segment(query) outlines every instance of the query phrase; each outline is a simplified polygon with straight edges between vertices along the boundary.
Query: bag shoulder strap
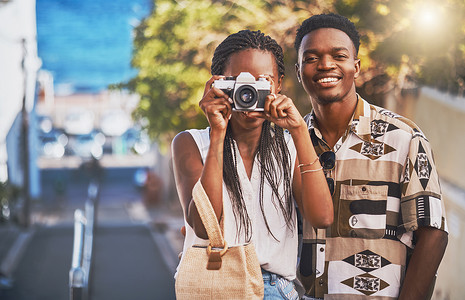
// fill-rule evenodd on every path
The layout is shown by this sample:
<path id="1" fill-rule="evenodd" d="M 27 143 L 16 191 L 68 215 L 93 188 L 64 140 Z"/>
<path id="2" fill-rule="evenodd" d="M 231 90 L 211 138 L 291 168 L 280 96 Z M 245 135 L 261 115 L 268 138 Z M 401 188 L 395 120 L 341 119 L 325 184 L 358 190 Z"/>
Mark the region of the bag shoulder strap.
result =
<path id="1" fill-rule="evenodd" d="M 222 247 L 225 245 L 223 235 L 215 213 L 210 201 L 199 179 L 195 185 L 192 193 L 195 204 L 203 223 L 210 241 L 211 247 Z"/>

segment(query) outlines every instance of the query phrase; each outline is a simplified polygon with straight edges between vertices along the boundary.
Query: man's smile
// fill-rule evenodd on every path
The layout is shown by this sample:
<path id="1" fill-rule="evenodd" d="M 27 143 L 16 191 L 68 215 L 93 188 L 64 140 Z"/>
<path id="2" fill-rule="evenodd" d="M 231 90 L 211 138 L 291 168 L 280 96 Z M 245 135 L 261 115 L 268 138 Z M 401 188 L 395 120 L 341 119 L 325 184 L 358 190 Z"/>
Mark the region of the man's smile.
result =
<path id="1" fill-rule="evenodd" d="M 341 78 L 340 76 L 327 76 L 323 77 L 319 77 L 314 81 L 318 84 L 323 87 L 332 87 L 336 85 L 340 82 Z"/>
<path id="2" fill-rule="evenodd" d="M 324 78 L 320 79 L 316 82 L 321 83 L 335 82 L 339 80 L 338 78 L 332 77 L 327 77 L 329 78 Z"/>

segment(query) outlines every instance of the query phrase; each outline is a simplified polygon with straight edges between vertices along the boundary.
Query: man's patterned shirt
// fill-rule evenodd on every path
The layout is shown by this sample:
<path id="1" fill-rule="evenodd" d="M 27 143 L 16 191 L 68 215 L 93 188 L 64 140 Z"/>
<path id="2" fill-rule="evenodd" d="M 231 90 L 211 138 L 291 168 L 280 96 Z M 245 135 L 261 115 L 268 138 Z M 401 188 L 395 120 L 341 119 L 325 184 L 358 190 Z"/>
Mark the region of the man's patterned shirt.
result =
<path id="1" fill-rule="evenodd" d="M 303 234 L 303 244 L 299 269 L 300 279 L 306 288 L 307 294 L 317 298 L 332 299 L 364 299 L 368 296 L 378 299 L 396 299 L 405 273 L 408 248 L 414 247 L 413 232 L 420 226 L 430 226 L 447 231 L 444 204 L 442 200 L 438 176 L 429 142 L 417 126 L 409 120 L 387 110 L 371 105 L 360 97 L 358 101 L 354 114 L 346 132 L 331 150 L 317 128 L 313 112 L 305 117 L 313 143 L 318 155 L 329 150 L 336 152 L 336 165 L 334 169 L 325 172 L 326 176 L 334 179 L 336 183 L 333 198 L 335 218 L 331 227 L 325 230 L 316 230 L 304 221 Z"/>

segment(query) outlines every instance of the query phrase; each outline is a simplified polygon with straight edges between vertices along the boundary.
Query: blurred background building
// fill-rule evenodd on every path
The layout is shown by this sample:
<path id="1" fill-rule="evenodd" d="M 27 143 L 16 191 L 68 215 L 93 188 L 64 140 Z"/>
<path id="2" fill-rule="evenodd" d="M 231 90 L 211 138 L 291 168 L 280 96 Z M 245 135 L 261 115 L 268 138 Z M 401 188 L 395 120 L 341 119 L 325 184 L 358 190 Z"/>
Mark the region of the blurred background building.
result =
<path id="1" fill-rule="evenodd" d="M 5 218 L 9 218 L 15 208 L 22 222 L 28 222 L 27 214 L 31 200 L 41 199 L 40 169 L 51 164 L 70 164 L 76 166 L 92 157 L 101 158 L 108 154 L 109 158 L 102 160 L 108 163 L 114 161 L 112 155 L 136 157 L 153 151 L 153 142 L 143 128 L 143 121 L 134 122 L 131 115 L 139 100 L 137 95 L 122 91 L 109 91 L 107 86 L 127 80 L 137 72 L 130 65 L 132 50 L 132 29 L 150 12 L 152 5 L 149 0 L 126 1 L 82 1 L 78 4 L 71 1 L 28 0 L 0 1 L 0 183 L 17 196 L 15 200 L 3 200 Z M 153 167 L 154 157 L 148 162 Z"/>
<path id="2" fill-rule="evenodd" d="M 33 117 L 36 98 L 36 89 L 37 73 L 41 66 L 41 61 L 38 55 L 35 10 L 35 2 L 25 0 L 23 1 L 0 1 L 0 128 L 0 181 L 3 193 L 14 192 L 16 196 L 18 189 L 22 189 L 20 205 L 27 210 L 22 213 L 27 213 L 28 198 L 33 197 L 38 197 L 40 192 L 39 181 L 39 174 L 36 163 L 37 153 L 31 149 L 35 146 L 30 141 L 34 140 L 35 134 L 30 129 L 30 122 Z M 11 199 L 2 198 L 2 213 L 6 218 L 10 215 Z M 23 214 L 22 221 L 27 222 Z"/>

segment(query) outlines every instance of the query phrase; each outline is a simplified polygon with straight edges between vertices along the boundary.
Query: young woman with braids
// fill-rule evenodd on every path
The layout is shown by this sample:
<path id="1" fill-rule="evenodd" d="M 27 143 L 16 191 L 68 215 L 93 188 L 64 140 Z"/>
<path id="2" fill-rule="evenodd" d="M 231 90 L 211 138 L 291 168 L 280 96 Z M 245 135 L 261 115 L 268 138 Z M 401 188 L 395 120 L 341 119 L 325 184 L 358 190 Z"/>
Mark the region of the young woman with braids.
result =
<path id="1" fill-rule="evenodd" d="M 265 283 L 265 299 L 298 299 L 292 282 L 296 275 L 298 244 L 297 222 L 295 202 L 303 216 L 314 226 L 321 228 L 327 227 L 333 222 L 333 210 L 331 196 L 321 166 L 310 139 L 306 124 L 290 98 L 280 93 L 284 75 L 283 53 L 281 47 L 270 37 L 258 31 L 243 30 L 227 37 L 215 50 L 211 69 L 213 76 L 207 81 L 203 97 L 199 105 L 207 117 L 210 127 L 202 130 L 189 130 L 179 133 L 172 142 L 173 162 L 177 189 L 184 212 L 186 229 L 185 250 L 194 244 L 208 244 L 206 232 L 192 199 L 192 189 L 199 178 L 211 202 L 218 219 L 224 219 L 224 235 L 228 246 L 252 241 L 261 265 Z M 264 77 L 271 82 L 271 93 L 266 99 L 264 112 L 241 112 L 232 110 L 231 99 L 222 91 L 213 85 L 214 81 L 227 76 L 237 77 L 241 72 L 250 72 L 255 78 Z"/>

